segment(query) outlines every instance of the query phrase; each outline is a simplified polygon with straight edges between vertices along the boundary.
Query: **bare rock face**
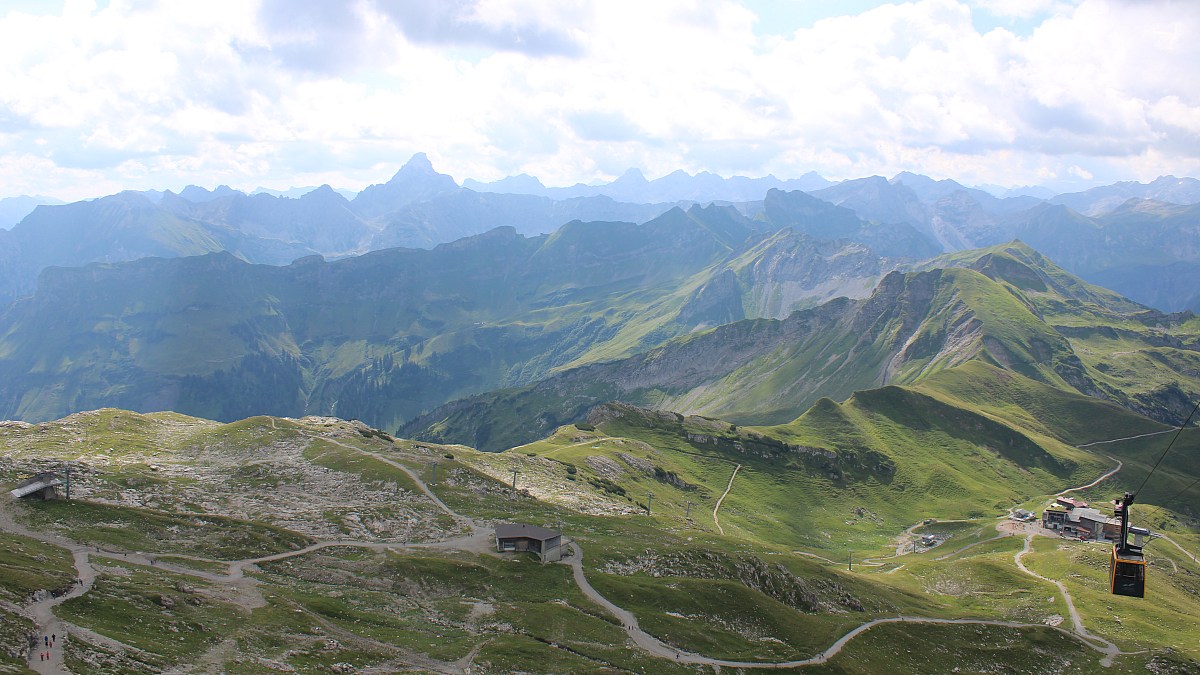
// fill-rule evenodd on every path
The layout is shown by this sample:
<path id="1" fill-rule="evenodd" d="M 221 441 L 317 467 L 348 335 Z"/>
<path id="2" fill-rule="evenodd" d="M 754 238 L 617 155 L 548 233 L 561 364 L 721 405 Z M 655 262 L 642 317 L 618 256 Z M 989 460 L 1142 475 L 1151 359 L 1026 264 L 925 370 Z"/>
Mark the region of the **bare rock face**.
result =
<path id="1" fill-rule="evenodd" d="M 650 461 L 623 453 L 618 453 L 619 458 L 631 467 L 639 471 L 648 475 L 654 473 L 654 466 Z"/>
<path id="2" fill-rule="evenodd" d="M 617 462 L 608 457 L 599 455 L 589 456 L 584 460 L 588 466 L 594 470 L 599 476 L 611 480 L 619 478 L 624 475 L 624 471 Z"/>

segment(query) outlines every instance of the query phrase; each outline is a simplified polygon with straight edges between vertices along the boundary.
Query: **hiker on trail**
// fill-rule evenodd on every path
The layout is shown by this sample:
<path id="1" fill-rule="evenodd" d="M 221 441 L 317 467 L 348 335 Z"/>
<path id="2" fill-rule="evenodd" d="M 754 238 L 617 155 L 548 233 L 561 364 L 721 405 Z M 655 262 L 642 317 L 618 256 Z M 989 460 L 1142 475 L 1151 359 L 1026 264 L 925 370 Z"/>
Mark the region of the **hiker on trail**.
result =
<path id="1" fill-rule="evenodd" d="M 44 634 L 43 638 L 44 642 L 44 646 L 48 647 L 49 645 L 49 636 Z"/>

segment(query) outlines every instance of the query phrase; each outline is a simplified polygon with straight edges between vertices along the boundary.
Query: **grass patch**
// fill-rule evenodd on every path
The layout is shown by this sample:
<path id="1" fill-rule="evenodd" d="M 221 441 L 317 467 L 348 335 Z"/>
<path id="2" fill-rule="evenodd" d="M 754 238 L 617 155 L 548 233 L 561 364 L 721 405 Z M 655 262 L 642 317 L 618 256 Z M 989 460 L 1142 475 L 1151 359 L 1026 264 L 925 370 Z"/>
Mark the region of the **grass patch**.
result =
<path id="1" fill-rule="evenodd" d="M 30 594 L 38 590 L 62 591 L 67 589 L 76 577 L 72 554 L 65 549 L 22 536 L 0 532 L 0 598 L 16 604 L 22 604 Z"/>
<path id="2" fill-rule="evenodd" d="M 77 500 L 52 500 L 26 504 L 21 514 L 30 526 L 39 529 L 52 528 L 81 543 L 116 548 L 121 550 L 161 553 L 177 553 L 228 560 L 246 559 L 302 548 L 314 542 L 303 535 L 278 527 L 220 516 L 201 514 L 176 514 Z"/>
<path id="3" fill-rule="evenodd" d="M 235 631 L 239 625 L 241 614 L 236 606 L 218 600 L 212 586 L 194 578 L 135 565 L 121 564 L 113 566 L 105 565 L 88 594 L 64 602 L 57 610 L 66 619 L 149 653 L 169 663 L 178 663 L 202 653 Z"/>

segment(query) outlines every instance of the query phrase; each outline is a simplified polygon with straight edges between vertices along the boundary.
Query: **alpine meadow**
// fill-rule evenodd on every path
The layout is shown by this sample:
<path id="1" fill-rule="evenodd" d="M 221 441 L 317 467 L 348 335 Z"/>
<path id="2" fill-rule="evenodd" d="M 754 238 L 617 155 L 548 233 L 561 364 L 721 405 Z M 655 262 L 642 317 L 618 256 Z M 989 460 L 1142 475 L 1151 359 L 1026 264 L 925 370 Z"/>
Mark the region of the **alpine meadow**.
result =
<path id="1" fill-rule="evenodd" d="M 1034 0 L 546 2 L 542 0 L 162 2 L 18 0 L 0 11 L 0 673 L 847 673 L 1179 674 L 1200 672 L 1200 185 L 1200 87 L 1189 68 L 1200 60 L 1200 6 L 1171 0 Z"/>

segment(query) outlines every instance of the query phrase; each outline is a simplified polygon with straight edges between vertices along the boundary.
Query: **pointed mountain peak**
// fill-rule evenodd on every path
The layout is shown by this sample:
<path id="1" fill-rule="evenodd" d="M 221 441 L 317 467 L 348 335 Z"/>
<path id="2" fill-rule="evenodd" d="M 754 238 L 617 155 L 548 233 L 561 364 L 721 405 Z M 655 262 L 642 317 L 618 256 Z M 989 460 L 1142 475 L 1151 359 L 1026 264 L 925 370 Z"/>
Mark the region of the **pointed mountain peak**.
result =
<path id="1" fill-rule="evenodd" d="M 641 170 L 637 168 L 630 168 L 617 179 L 613 183 L 615 184 L 620 183 L 624 184 L 629 183 L 646 183 L 648 182 Z"/>
<path id="2" fill-rule="evenodd" d="M 324 184 L 300 196 L 300 200 L 306 202 L 320 202 L 324 203 L 333 202 L 346 202 L 345 197 L 339 193 L 328 184 Z"/>
<path id="3" fill-rule="evenodd" d="M 394 181 L 400 178 L 418 176 L 433 176 L 438 175 L 427 155 L 421 151 L 413 155 L 397 172 L 391 180 Z"/>

